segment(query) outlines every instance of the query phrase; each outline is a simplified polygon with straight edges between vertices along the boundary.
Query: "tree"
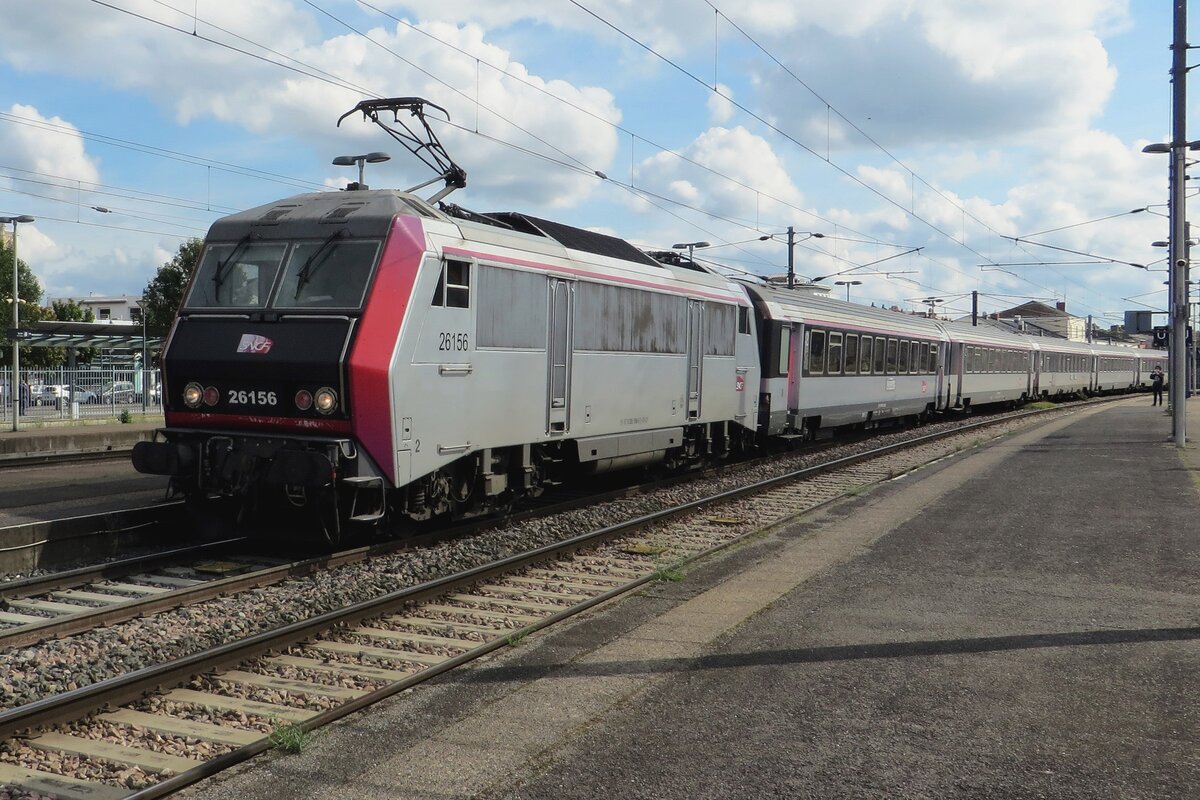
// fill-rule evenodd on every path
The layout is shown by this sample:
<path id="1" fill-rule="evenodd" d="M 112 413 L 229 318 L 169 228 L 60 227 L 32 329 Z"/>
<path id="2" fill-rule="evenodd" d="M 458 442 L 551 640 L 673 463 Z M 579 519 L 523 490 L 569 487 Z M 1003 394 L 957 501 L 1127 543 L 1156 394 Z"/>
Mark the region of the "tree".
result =
<path id="1" fill-rule="evenodd" d="M 144 311 L 148 330 L 157 335 L 164 335 L 169 329 L 182 300 L 183 294 L 193 273 L 198 265 L 203 245 L 202 239 L 192 238 L 181 244 L 175 256 L 168 262 L 158 269 L 156 276 L 149 282 L 144 291 Z"/>
<path id="2" fill-rule="evenodd" d="M 11 279 L 14 253 L 11 245 L 6 247 L 0 243 L 0 312 L 0 365 L 12 367 L 12 342 L 7 336 L 8 329 L 13 328 Z M 49 314 L 40 304 L 43 292 L 40 283 L 24 260 L 18 259 L 18 274 L 19 320 L 22 328 L 27 323 L 43 319 Z M 33 368 L 53 366 L 53 360 L 48 353 L 38 352 L 47 348 L 32 348 L 22 347 L 21 363 Z"/>
<path id="3" fill-rule="evenodd" d="M 60 321 L 79 322 L 95 322 L 95 313 L 89 308 L 85 308 L 73 299 L 52 301 L 50 309 L 52 319 Z M 76 363 L 89 363 L 100 355 L 100 349 L 85 347 L 76 349 Z M 63 352 L 63 364 L 69 360 L 69 356 L 60 348 L 50 348 L 50 349 Z"/>

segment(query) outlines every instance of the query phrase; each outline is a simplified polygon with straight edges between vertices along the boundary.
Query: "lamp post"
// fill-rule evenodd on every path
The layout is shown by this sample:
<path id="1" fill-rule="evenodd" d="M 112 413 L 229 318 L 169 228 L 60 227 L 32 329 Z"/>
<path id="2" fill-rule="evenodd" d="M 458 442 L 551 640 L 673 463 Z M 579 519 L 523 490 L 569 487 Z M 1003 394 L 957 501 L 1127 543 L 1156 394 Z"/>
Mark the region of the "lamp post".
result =
<path id="1" fill-rule="evenodd" d="M 1184 300 L 1188 305 L 1188 317 L 1185 323 L 1185 346 L 1177 352 L 1182 356 L 1186 351 L 1186 364 L 1183 371 L 1186 376 L 1186 386 L 1185 397 L 1190 397 L 1195 391 L 1196 372 L 1195 353 L 1195 340 L 1191 348 L 1186 347 L 1186 335 L 1187 327 L 1190 323 L 1190 297 L 1191 293 L 1190 268 L 1190 248 L 1199 242 L 1191 238 L 1190 222 L 1185 220 L 1183 224 L 1185 235 L 1183 245 L 1185 265 L 1183 279 L 1183 292 Z M 1172 282 L 1176 278 L 1173 266 L 1168 266 L 1168 281 L 1164 282 L 1168 289 L 1168 309 L 1170 309 L 1174 292 Z M 1173 364 L 1177 354 L 1173 346 L 1168 345 L 1168 374 L 1173 375 Z M 1171 248 L 1170 240 L 1161 240 L 1150 243 L 1152 247 Z M 1174 338 L 1173 319 L 1168 311 L 1168 321 L 1172 329 L 1170 335 Z M 1148 152 L 1160 152 L 1152 144 L 1143 149 Z M 1173 392 L 1167 401 L 1173 405 Z"/>
<path id="2" fill-rule="evenodd" d="M 794 279 L 795 275 L 794 266 L 794 251 L 797 241 L 795 237 L 796 232 L 793 226 L 788 226 L 787 231 L 788 258 L 787 281 L 787 287 L 790 289 L 794 288 Z M 798 241 L 804 241 L 811 238 L 824 238 L 825 234 L 813 232 L 800 232 L 806 234 L 805 238 Z M 767 236 L 762 238 L 771 238 L 771 236 Z"/>
<path id="3" fill-rule="evenodd" d="M 677 243 L 672 245 L 672 249 L 680 249 L 687 248 L 688 252 L 688 258 L 689 262 L 693 262 L 693 254 L 695 249 L 702 248 L 707 248 L 712 246 L 708 241 L 698 241 L 697 242 Z"/>
<path id="4" fill-rule="evenodd" d="M 1143 152 L 1169 153 L 1169 267 L 1170 271 L 1169 306 L 1171 328 L 1169 385 L 1172 408 L 1173 439 L 1176 446 L 1182 448 L 1186 445 L 1185 388 L 1188 263 L 1187 256 L 1185 151 L 1191 148 L 1200 148 L 1200 142 L 1188 142 L 1186 135 L 1186 79 L 1189 68 L 1186 62 L 1189 46 L 1187 40 L 1187 0 L 1174 0 L 1171 80 L 1172 86 L 1172 135 L 1170 143 L 1154 143 L 1143 148 Z"/>
<path id="5" fill-rule="evenodd" d="M 147 367 L 147 333 L 146 310 L 146 297 L 143 293 L 139 306 L 142 328 L 141 366 L 142 374 L 141 382 L 142 390 L 142 412 L 144 416 L 147 412 L 148 397 L 150 389 L 148 379 L 150 373 Z"/>
<path id="6" fill-rule="evenodd" d="M 17 335 L 17 330 L 19 326 L 19 272 L 17 256 L 17 223 L 31 223 L 36 220 L 30 215 L 22 215 L 10 217 L 0 217 L 0 225 L 12 223 L 13 229 L 12 239 L 13 243 L 13 293 L 12 316 L 13 340 L 11 389 L 12 397 L 12 428 L 14 432 L 19 430 L 20 397 L 19 374 L 19 347 Z"/>
<path id="7" fill-rule="evenodd" d="M 377 151 L 366 154 L 337 156 L 333 159 L 332 164 L 340 166 L 353 166 L 357 164 L 359 171 L 359 181 L 350 188 L 361 190 L 369 188 L 364 182 L 365 163 L 379 163 L 387 161 L 392 157 L 386 153 Z"/>
<path id="8" fill-rule="evenodd" d="M 861 285 L 864 282 L 857 280 L 841 280 L 833 282 L 839 286 L 843 285 L 846 286 L 846 299 L 848 303 L 850 300 L 850 296 L 851 286 Z"/>

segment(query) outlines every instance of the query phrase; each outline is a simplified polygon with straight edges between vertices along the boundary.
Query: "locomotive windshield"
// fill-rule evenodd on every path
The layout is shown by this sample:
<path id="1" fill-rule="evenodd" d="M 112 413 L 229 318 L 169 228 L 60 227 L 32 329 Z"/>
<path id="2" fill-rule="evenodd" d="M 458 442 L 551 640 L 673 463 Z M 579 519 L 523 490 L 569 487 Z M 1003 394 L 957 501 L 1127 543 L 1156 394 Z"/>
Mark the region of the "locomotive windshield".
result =
<path id="1" fill-rule="evenodd" d="M 282 281 L 273 303 L 274 308 L 356 308 L 360 307 L 378 248 L 377 241 L 345 241 L 335 242 L 327 240 L 322 243 L 302 243 L 294 246 L 285 268 Z"/>
<path id="2" fill-rule="evenodd" d="M 308 241 L 291 244 L 283 242 L 264 242 L 209 245 L 205 251 L 185 307 L 191 309 L 297 309 L 320 308 L 355 309 L 360 307 L 379 249 L 379 240 L 341 241 L 331 237 L 323 241 Z"/>

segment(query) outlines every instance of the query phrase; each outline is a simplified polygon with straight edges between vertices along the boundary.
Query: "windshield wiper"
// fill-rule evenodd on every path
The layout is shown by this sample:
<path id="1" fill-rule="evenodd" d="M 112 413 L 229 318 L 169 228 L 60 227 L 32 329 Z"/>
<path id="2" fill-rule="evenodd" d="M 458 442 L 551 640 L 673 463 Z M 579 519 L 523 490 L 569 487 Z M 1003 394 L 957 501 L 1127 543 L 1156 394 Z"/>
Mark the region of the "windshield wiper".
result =
<path id="1" fill-rule="evenodd" d="M 235 257 L 241 254 L 252 237 L 256 236 L 255 232 L 251 231 L 244 236 L 235 246 L 228 256 L 218 264 L 213 276 L 214 288 L 214 300 L 218 295 L 225 276 L 225 270 Z"/>
<path id="2" fill-rule="evenodd" d="M 347 236 L 346 230 L 342 228 L 330 234 L 307 260 L 297 273 L 297 283 L 293 300 L 297 300 L 303 287 L 325 261 L 326 256 L 333 251 L 329 246 L 337 239 Z"/>

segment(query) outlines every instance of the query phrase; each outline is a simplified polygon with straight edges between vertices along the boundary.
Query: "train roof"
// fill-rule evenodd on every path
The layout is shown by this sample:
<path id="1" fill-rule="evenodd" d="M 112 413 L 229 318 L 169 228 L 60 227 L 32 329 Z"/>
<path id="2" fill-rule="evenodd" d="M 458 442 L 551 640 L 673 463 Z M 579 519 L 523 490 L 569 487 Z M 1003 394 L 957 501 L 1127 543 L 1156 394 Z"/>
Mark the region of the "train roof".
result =
<path id="1" fill-rule="evenodd" d="M 237 241 L 252 233 L 267 237 L 294 238 L 322 238 L 332 232 L 332 226 L 339 225 L 352 237 L 384 237 L 390 229 L 396 214 L 415 215 L 430 219 L 445 219 L 444 215 L 413 195 L 391 190 L 364 190 L 357 191 L 320 192 L 297 195 L 223 217 L 212 224 L 206 237 L 210 241 Z"/>
<path id="2" fill-rule="evenodd" d="M 1010 330 L 989 325 L 973 325 L 968 322 L 940 320 L 939 324 L 944 328 L 949 336 L 956 341 L 973 344 L 996 347 L 1007 347 L 1025 350 L 1037 349 L 1033 338 Z"/>
<path id="3" fill-rule="evenodd" d="M 596 277 L 603 278 L 603 271 L 612 269 L 721 290 L 721 299 L 746 301 L 742 292 L 726 277 L 709 270 L 660 263 L 624 239 L 512 211 L 481 214 L 451 204 L 436 209 L 417 196 L 396 190 L 358 190 L 308 193 L 282 199 L 221 218 L 210 226 L 207 241 L 239 241 L 249 235 L 279 239 L 324 238 L 337 226 L 353 237 L 381 238 L 387 235 L 397 215 L 417 216 L 425 220 L 426 231 L 446 245 L 451 238 L 470 243 L 510 249 L 509 260 L 522 255 L 564 260 L 597 271 Z"/>
<path id="4" fill-rule="evenodd" d="M 635 246 L 620 238 L 535 217 L 518 212 L 492 212 L 485 215 L 485 224 L 495 224 L 528 234 L 546 237 L 559 243 L 565 248 L 651 266 L 660 266 L 657 262 Z"/>
<path id="5" fill-rule="evenodd" d="M 505 212 L 483 215 L 456 209 L 446 221 L 455 228 L 428 226 L 432 241 L 453 254 L 460 247 L 466 256 L 526 267 L 560 271 L 565 275 L 628 284 L 642 289 L 693 292 L 715 300 L 747 304 L 747 298 L 741 287 L 727 277 L 710 270 L 666 263 L 656 260 L 622 239 L 514 212 Z"/>
<path id="6" fill-rule="evenodd" d="M 807 291 L 766 286 L 745 280 L 738 280 L 752 296 L 766 318 L 774 320 L 833 326 L 839 328 L 941 339 L 947 338 L 936 321 L 921 316 L 911 315 L 859 304 L 849 303 L 829 297 L 813 294 Z"/>

